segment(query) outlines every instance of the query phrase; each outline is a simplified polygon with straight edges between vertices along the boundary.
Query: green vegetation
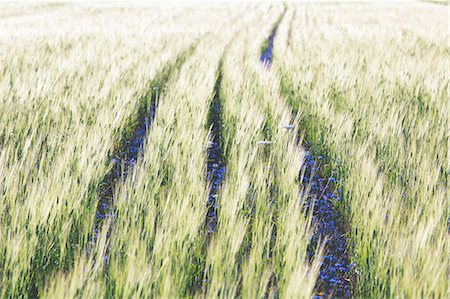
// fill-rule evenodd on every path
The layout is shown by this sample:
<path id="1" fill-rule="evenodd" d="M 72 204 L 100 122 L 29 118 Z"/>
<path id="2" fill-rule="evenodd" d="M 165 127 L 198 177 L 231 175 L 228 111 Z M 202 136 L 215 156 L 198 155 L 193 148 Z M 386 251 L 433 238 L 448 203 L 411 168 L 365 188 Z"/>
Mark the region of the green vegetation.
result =
<path id="1" fill-rule="evenodd" d="M 449 54 L 447 16 L 442 6 L 425 3 L 337 3 L 153 4 L 102 3 L 3 3 L 0 8 L 0 298 L 116 298 L 239 297 L 312 298 L 323 255 L 323 241 L 310 260 L 307 249 L 315 227 L 313 217 L 303 209 L 310 188 L 297 180 L 306 154 L 297 140 L 297 129 L 309 143 L 312 153 L 323 155 L 332 167 L 323 171 L 338 172 L 344 196 L 341 207 L 350 226 L 348 236 L 358 274 L 353 296 L 377 298 L 450 298 L 448 281 L 450 248 L 448 235 L 450 154 Z M 99 237 L 94 239 L 100 183 L 111 168 L 111 158 L 120 151 L 147 109 L 153 86 L 162 87 L 157 112 L 138 160 L 125 178 L 118 181 L 111 200 L 116 215 L 101 222 Z M 228 167 L 217 198 L 218 225 L 212 236 L 207 233 L 206 217 L 209 186 L 206 176 L 207 146 L 212 137 L 207 123 L 216 87 L 219 91 L 222 121 L 223 152 Z M 259 58 L 275 25 L 274 60 L 270 69 L 261 65 Z M 294 125 L 296 130 L 286 130 L 285 125 Z"/>
<path id="2" fill-rule="evenodd" d="M 297 7 L 297 16 L 291 24 L 290 46 L 285 46 L 286 38 L 278 36 L 275 47 L 275 64 L 282 78 L 284 92 L 302 116 L 302 123 L 312 144 L 317 148 L 325 148 L 331 161 L 338 165 L 345 192 L 345 204 L 350 209 L 351 235 L 359 275 L 357 293 L 360 297 L 449 298 L 448 272 L 450 247 L 447 228 L 449 191 L 450 152 L 449 55 L 447 17 L 440 7 L 427 4 L 384 4 L 374 12 L 372 3 L 349 5 L 342 4 L 304 5 Z"/>

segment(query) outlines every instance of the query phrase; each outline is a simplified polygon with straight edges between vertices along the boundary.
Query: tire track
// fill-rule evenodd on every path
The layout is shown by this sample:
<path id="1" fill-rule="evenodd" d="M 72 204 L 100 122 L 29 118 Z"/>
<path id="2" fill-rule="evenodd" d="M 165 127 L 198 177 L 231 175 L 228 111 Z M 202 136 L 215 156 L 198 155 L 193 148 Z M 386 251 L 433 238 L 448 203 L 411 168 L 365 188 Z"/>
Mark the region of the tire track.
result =
<path id="1" fill-rule="evenodd" d="M 308 248 L 308 254 L 310 259 L 312 259 L 321 240 L 326 240 L 324 259 L 321 266 L 319 276 L 315 288 L 315 294 L 314 298 L 331 298 L 329 297 L 347 298 L 351 296 L 352 292 L 351 284 L 354 279 L 354 269 L 349 257 L 347 236 L 349 231 L 349 227 L 340 211 L 336 207 L 342 199 L 342 191 L 338 187 L 339 181 L 334 177 L 325 175 L 323 168 L 326 165 L 322 156 L 315 156 L 308 151 L 305 159 L 304 168 L 299 176 L 299 181 L 311 190 L 310 191 L 306 205 L 307 214 L 312 209 L 315 228 L 314 234 L 311 243 Z M 270 34 L 267 41 L 267 46 L 260 57 L 260 61 L 265 67 L 270 68 L 273 58 L 273 50 L 274 42 L 279 24 L 283 18 L 284 13 L 275 25 Z M 276 288 L 276 277 L 272 277 L 273 288 Z M 288 46 L 291 33 L 289 28 L 288 39 Z M 306 149 L 310 148 L 307 143 L 303 145 Z M 302 142 L 299 137 L 298 142 Z M 294 16 L 291 21 L 291 27 Z M 276 238 L 276 232 L 273 237 Z"/>
<path id="2" fill-rule="evenodd" d="M 275 24 L 267 40 L 267 44 L 262 47 L 262 53 L 260 57 L 260 61 L 264 66 L 269 67 L 271 66 L 273 55 L 273 51 L 274 41 L 279 25 L 283 19 L 285 15 L 287 10 L 285 6 L 284 11 L 279 18 Z"/>
<path id="3" fill-rule="evenodd" d="M 208 146 L 207 175 L 207 180 L 210 185 L 210 190 L 208 200 L 208 207 L 206 223 L 207 227 L 207 240 L 209 240 L 211 235 L 216 231 L 217 221 L 217 211 L 216 200 L 219 195 L 220 189 L 226 170 L 226 163 L 223 151 L 222 130 L 222 116 L 220 92 L 222 77 L 222 67 L 223 61 L 221 60 L 218 67 L 217 81 L 216 81 L 214 89 L 214 96 L 210 108 L 208 118 L 208 125 L 211 129 L 211 136 L 212 138 Z"/>
<path id="4" fill-rule="evenodd" d="M 103 178 L 100 183 L 98 189 L 98 202 L 96 210 L 96 218 L 93 237 L 89 243 L 88 254 L 91 254 L 97 240 L 100 236 L 103 229 L 103 225 L 110 225 L 107 228 L 107 240 L 108 242 L 111 230 L 116 214 L 113 199 L 115 190 L 118 182 L 126 180 L 128 174 L 133 170 L 136 163 L 141 157 L 142 151 L 147 140 L 146 137 L 155 117 L 161 93 L 165 88 L 166 83 L 172 74 L 174 69 L 178 69 L 195 50 L 198 43 L 198 39 L 185 50 L 182 51 L 173 63 L 165 66 L 158 77 L 152 81 L 150 91 L 141 99 L 136 117 L 129 120 L 127 125 L 124 130 L 118 146 L 109 159 L 112 167 Z M 108 258 L 108 248 L 106 251 L 105 261 L 107 264 Z"/>

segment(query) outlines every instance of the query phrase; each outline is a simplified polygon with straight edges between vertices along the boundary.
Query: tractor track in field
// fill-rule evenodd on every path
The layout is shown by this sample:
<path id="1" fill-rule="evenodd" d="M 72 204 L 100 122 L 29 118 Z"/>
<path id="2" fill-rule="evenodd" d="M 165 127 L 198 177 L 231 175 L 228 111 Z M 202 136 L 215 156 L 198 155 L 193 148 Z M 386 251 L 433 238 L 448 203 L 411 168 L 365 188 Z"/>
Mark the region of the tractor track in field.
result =
<path id="1" fill-rule="evenodd" d="M 337 206 L 342 200 L 342 191 L 338 187 L 339 180 L 331 176 L 327 176 L 323 175 L 324 166 L 327 164 L 323 157 L 314 155 L 307 150 L 304 165 L 304 174 L 300 177 L 305 187 L 309 186 L 309 194 L 306 203 L 307 213 L 313 208 L 313 222 L 315 226 L 315 230 L 308 249 L 308 254 L 311 260 L 320 241 L 326 240 L 323 259 L 315 289 L 315 294 L 314 298 L 349 298 L 352 294 L 353 274 L 354 270 L 350 258 L 347 238 L 349 227 Z M 308 148 L 307 143 L 302 146 Z"/>
<path id="2" fill-rule="evenodd" d="M 100 183 L 98 195 L 98 203 L 96 213 L 96 225 L 94 233 L 93 243 L 99 237 L 101 224 L 107 219 L 112 220 L 117 217 L 113 205 L 113 199 L 115 190 L 118 182 L 126 179 L 128 174 L 134 167 L 143 149 L 146 139 L 147 133 L 151 126 L 155 116 L 159 98 L 160 98 L 160 86 L 152 86 L 150 94 L 144 98 L 151 97 L 149 102 L 145 99 L 139 107 L 135 124 L 131 129 L 131 133 L 125 133 L 118 149 L 110 160 L 113 166 Z"/>
<path id="3" fill-rule="evenodd" d="M 93 240 L 89 243 L 91 247 L 99 235 L 99 229 L 106 219 L 112 220 L 116 217 L 113 205 L 113 195 L 118 181 L 125 180 L 127 175 L 133 168 L 145 144 L 147 132 L 156 114 L 157 106 L 161 91 L 165 89 L 166 82 L 171 75 L 173 69 L 178 69 L 195 50 L 202 39 L 211 34 L 211 32 L 206 32 L 201 36 L 196 38 L 194 42 L 186 49 L 180 53 L 173 63 L 165 66 L 155 80 L 151 89 L 139 106 L 137 120 L 131 128 L 131 134 L 124 134 L 117 149 L 114 149 L 114 153 L 110 159 L 113 165 L 100 184 L 98 195 L 98 203 L 96 213 L 96 222 Z M 217 220 L 215 201 L 218 191 L 218 186 L 222 179 L 224 170 L 223 165 L 216 167 L 214 163 L 208 164 L 208 177 L 213 177 L 212 184 L 213 188 L 211 190 L 208 203 L 208 212 L 215 216 L 211 218 L 211 223 L 215 227 Z M 221 122 L 219 94 L 221 75 L 219 67 L 219 80 L 215 87 L 216 94 L 213 103 L 218 103 L 219 114 L 218 118 L 213 116 L 212 123 L 213 145 L 216 140 L 216 135 L 220 136 Z M 208 150 L 208 161 L 214 159 L 209 157 L 215 154 L 219 160 L 223 161 L 223 155 L 219 144 Z M 150 96 L 150 104 L 144 99 Z M 214 124 L 220 120 L 220 124 Z"/>
<path id="4" fill-rule="evenodd" d="M 226 173 L 226 159 L 223 149 L 224 143 L 222 133 L 224 124 L 222 117 L 222 100 L 220 94 L 223 75 L 223 63 L 225 58 L 225 54 L 231 42 L 230 40 L 225 47 L 217 68 L 217 77 L 214 85 L 213 98 L 210 104 L 207 119 L 207 125 L 210 130 L 210 140 L 207 146 L 206 175 L 206 181 L 209 187 L 208 199 L 206 205 L 207 211 L 205 221 L 205 230 L 204 255 L 206 256 L 208 248 L 214 235 L 217 231 L 218 227 L 218 209 L 217 204 L 220 199 L 222 186 Z M 203 261 L 201 268 L 200 275 L 194 279 L 193 288 L 204 296 L 207 288 L 208 280 L 205 270 L 206 265 Z"/>
<path id="5" fill-rule="evenodd" d="M 269 67 L 271 66 L 273 55 L 273 49 L 274 41 L 278 28 L 279 24 L 280 24 L 282 19 L 283 19 L 286 12 L 286 8 L 285 10 L 275 24 L 268 38 L 267 39 L 267 45 L 265 49 L 264 48 L 260 57 L 260 61 L 264 66 Z"/>
<path id="6" fill-rule="evenodd" d="M 279 25 L 285 16 L 287 11 L 286 6 L 278 19 L 275 23 L 272 29 L 270 34 L 267 39 L 267 43 L 266 48 L 262 49 L 260 58 L 260 62 L 265 68 L 270 68 L 272 62 L 274 41 Z M 277 277 L 274 272 L 273 272 L 270 278 L 269 283 L 266 288 L 265 297 L 270 298 L 276 294 L 278 287 L 278 281 Z M 272 258 L 275 245 L 277 237 L 277 226 L 273 225 L 272 235 L 269 246 L 269 258 Z M 272 219 L 273 223 L 276 223 L 277 215 L 276 209 Z M 273 200 L 273 196 L 275 196 L 271 190 L 270 195 L 272 203 Z M 264 136 L 269 139 L 269 136 Z"/>
<path id="7" fill-rule="evenodd" d="M 220 89 L 222 78 L 222 60 L 221 60 L 218 67 L 217 79 L 214 88 L 214 96 L 209 109 L 208 121 L 208 125 L 211 129 L 211 140 L 208 145 L 207 172 L 207 181 L 210 186 L 210 188 L 207 205 L 207 215 L 206 219 L 207 231 L 207 240 L 209 240 L 212 234 L 214 234 L 216 230 L 218 220 L 216 200 L 218 198 L 223 179 L 226 171 L 226 163 L 222 148 L 223 148 L 222 131 L 222 112 L 220 96 Z"/>
<path id="8" fill-rule="evenodd" d="M 207 146 L 206 173 L 206 181 L 209 187 L 208 199 L 206 203 L 206 213 L 204 229 L 205 229 L 205 241 L 203 245 L 203 255 L 207 256 L 207 250 L 215 233 L 217 232 L 218 220 L 218 210 L 217 206 L 223 181 L 226 173 L 226 161 L 223 150 L 222 128 L 223 124 L 222 115 L 222 103 L 220 97 L 220 93 L 222 78 L 222 66 L 223 62 L 222 58 L 219 63 L 217 71 L 217 76 L 214 88 L 213 98 L 209 107 L 207 124 L 210 129 L 210 140 Z M 206 261 L 201 261 L 199 275 L 196 276 L 192 282 L 192 288 L 193 294 L 197 291 L 204 296 L 208 282 L 208 278 L 205 273 Z"/>
<path id="9" fill-rule="evenodd" d="M 278 27 L 277 25 L 271 32 L 267 40 L 268 40 L 268 45 L 266 49 L 263 52 L 260 58 L 260 62 L 267 67 L 270 67 L 272 61 L 273 51 L 273 43 Z"/>
<path id="10" fill-rule="evenodd" d="M 159 75 L 152 81 L 149 92 L 143 97 L 139 104 L 137 114 L 135 117 L 129 120 L 129 124 L 122 134 L 118 147 L 114 149 L 112 154 L 109 159 L 112 166 L 100 182 L 98 187 L 97 198 L 96 218 L 93 237 L 89 243 L 88 254 L 92 252 L 93 247 L 101 232 L 102 226 L 110 222 L 107 235 L 108 240 L 111 232 L 112 224 L 116 216 L 113 199 L 115 190 L 119 181 L 126 180 L 128 174 L 133 170 L 136 163 L 141 157 L 144 146 L 146 142 L 146 137 L 155 117 L 161 93 L 165 88 L 165 84 L 172 73 L 172 70 L 178 68 L 195 50 L 201 37 L 199 38 L 179 54 L 177 58 L 162 69 Z M 106 263 L 108 262 L 108 248 L 104 258 Z"/>
<path id="11" fill-rule="evenodd" d="M 306 151 L 304 166 L 299 175 L 299 182 L 310 189 L 309 195 L 306 201 L 305 206 L 307 213 L 313 208 L 313 222 L 315 227 L 313 236 L 308 249 L 309 259 L 313 258 L 319 242 L 326 240 L 324 248 L 324 255 L 318 278 L 315 286 L 313 298 L 348 298 L 352 296 L 352 286 L 355 280 L 354 272 L 354 268 L 350 260 L 347 237 L 349 230 L 349 225 L 337 207 L 338 203 L 342 200 L 342 191 L 338 187 L 339 181 L 333 177 L 328 177 L 323 174 L 323 168 L 325 164 L 322 156 L 316 156 Z M 282 15 L 272 30 L 267 40 L 267 48 L 263 49 L 260 61 L 266 68 L 270 68 L 272 62 L 274 41 L 278 27 L 284 15 Z M 303 147 L 310 149 L 308 143 L 303 143 Z M 276 277 L 274 277 L 273 284 L 276 285 Z M 301 142 L 300 137 L 296 141 Z M 298 136 L 301 134 L 297 132 Z"/>

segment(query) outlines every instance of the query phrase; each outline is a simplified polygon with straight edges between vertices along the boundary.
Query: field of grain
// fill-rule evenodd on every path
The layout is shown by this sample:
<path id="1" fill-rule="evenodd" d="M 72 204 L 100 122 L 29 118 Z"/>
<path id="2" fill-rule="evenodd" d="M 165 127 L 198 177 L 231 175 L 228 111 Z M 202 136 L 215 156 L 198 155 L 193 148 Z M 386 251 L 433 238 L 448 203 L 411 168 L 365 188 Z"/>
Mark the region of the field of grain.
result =
<path id="1" fill-rule="evenodd" d="M 450 298 L 450 78 L 449 9 L 444 3 L 409 2 L 201 3 L 11 3 L 0 3 L 0 298 Z"/>

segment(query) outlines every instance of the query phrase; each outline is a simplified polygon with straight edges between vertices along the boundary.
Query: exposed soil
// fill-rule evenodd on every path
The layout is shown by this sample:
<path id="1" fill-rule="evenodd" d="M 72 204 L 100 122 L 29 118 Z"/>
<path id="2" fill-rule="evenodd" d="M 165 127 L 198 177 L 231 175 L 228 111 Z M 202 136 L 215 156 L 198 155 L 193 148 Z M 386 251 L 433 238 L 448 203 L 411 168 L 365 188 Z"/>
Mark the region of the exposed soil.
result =
<path id="1" fill-rule="evenodd" d="M 284 11 L 276 22 L 267 40 L 267 45 L 265 45 L 266 47 L 262 49 L 262 53 L 260 57 L 260 61 L 264 66 L 269 67 L 271 66 L 273 55 L 273 44 L 278 28 L 279 25 L 284 17 L 286 13 L 286 9 L 285 7 Z"/>
<path id="2" fill-rule="evenodd" d="M 349 257 L 347 240 L 348 228 L 344 221 L 343 217 L 337 209 L 337 203 L 342 200 L 342 192 L 337 187 L 338 180 L 332 177 L 321 176 L 323 163 L 321 156 L 315 156 L 308 152 L 305 158 L 304 169 L 305 172 L 303 178 L 302 183 L 311 187 L 310 194 L 306 203 L 306 208 L 308 212 L 313 207 L 313 220 L 315 227 L 314 234 L 310 245 L 308 249 L 308 254 L 311 259 L 314 255 L 318 242 L 326 239 L 324 258 L 316 284 L 314 298 L 347 298 L 351 296 L 352 284 L 354 277 L 354 270 Z M 268 45 L 261 55 L 260 60 L 267 68 L 271 66 L 273 55 L 273 45 L 279 23 L 277 23 L 268 38 Z"/>
<path id="3" fill-rule="evenodd" d="M 146 141 L 147 132 L 153 122 L 156 112 L 161 93 L 163 91 L 165 83 L 169 77 L 172 70 L 177 68 L 183 64 L 186 58 L 194 52 L 198 44 L 200 37 L 178 56 L 174 63 L 166 65 L 159 76 L 155 80 L 151 89 L 144 99 L 141 100 L 136 117 L 132 123 L 129 123 L 122 135 L 118 148 L 114 149 L 114 153 L 110 159 L 112 167 L 100 183 L 98 190 L 98 203 L 96 213 L 96 221 L 93 238 L 89 243 L 91 248 L 99 236 L 101 229 L 101 225 L 105 224 L 107 220 L 114 221 L 116 214 L 113 205 L 113 195 L 118 181 L 126 179 L 127 175 L 134 167 L 141 154 L 144 145 Z"/>
<path id="4" fill-rule="evenodd" d="M 124 134 L 120 146 L 116 151 L 116 154 L 110 159 L 113 165 L 111 169 L 104 178 L 99 187 L 98 198 L 98 204 L 96 214 L 96 224 L 94 232 L 94 236 L 90 244 L 93 245 L 99 236 L 101 230 L 101 226 L 107 219 L 113 221 L 116 216 L 113 206 L 113 194 L 117 184 L 120 179 L 126 179 L 127 175 L 133 168 L 137 161 L 145 143 L 147 132 L 150 127 L 155 116 L 158 102 L 160 95 L 160 87 L 156 86 L 152 88 L 149 101 L 145 100 L 139 109 L 135 123 L 130 125 L 129 129 Z"/>
<path id="5" fill-rule="evenodd" d="M 342 192 L 337 187 L 338 180 L 333 177 L 321 176 L 321 169 L 324 164 L 322 156 L 315 156 L 308 153 L 305 158 L 305 172 L 303 178 L 303 184 L 309 184 L 310 188 L 309 197 L 306 204 L 308 212 L 313 207 L 313 221 L 316 226 L 308 252 L 310 258 L 312 258 L 319 240 L 326 240 L 324 256 L 319 275 L 315 288 L 315 294 L 314 298 L 347 298 L 351 296 L 352 277 L 354 272 L 353 266 L 350 260 L 347 243 L 348 225 L 344 222 L 344 218 L 337 209 L 338 202 L 342 200 Z"/>
<path id="6" fill-rule="evenodd" d="M 208 200 L 208 209 L 206 222 L 208 235 L 212 234 L 215 232 L 217 224 L 217 215 L 216 200 L 219 195 L 220 188 L 226 171 L 225 161 L 222 149 L 222 136 L 221 132 L 222 128 L 222 117 L 220 95 L 220 88 L 222 77 L 221 70 L 221 66 L 219 66 L 219 72 L 214 91 L 214 97 L 210 107 L 208 118 L 208 124 L 211 128 L 211 141 L 208 145 L 207 176 L 207 180 L 210 185 L 210 190 Z"/>
<path id="7" fill-rule="evenodd" d="M 269 68 L 272 62 L 273 52 L 273 43 L 276 33 L 278 27 L 276 26 L 272 31 L 268 38 L 268 42 L 267 47 L 263 52 L 260 58 L 260 62 L 266 66 Z"/>

